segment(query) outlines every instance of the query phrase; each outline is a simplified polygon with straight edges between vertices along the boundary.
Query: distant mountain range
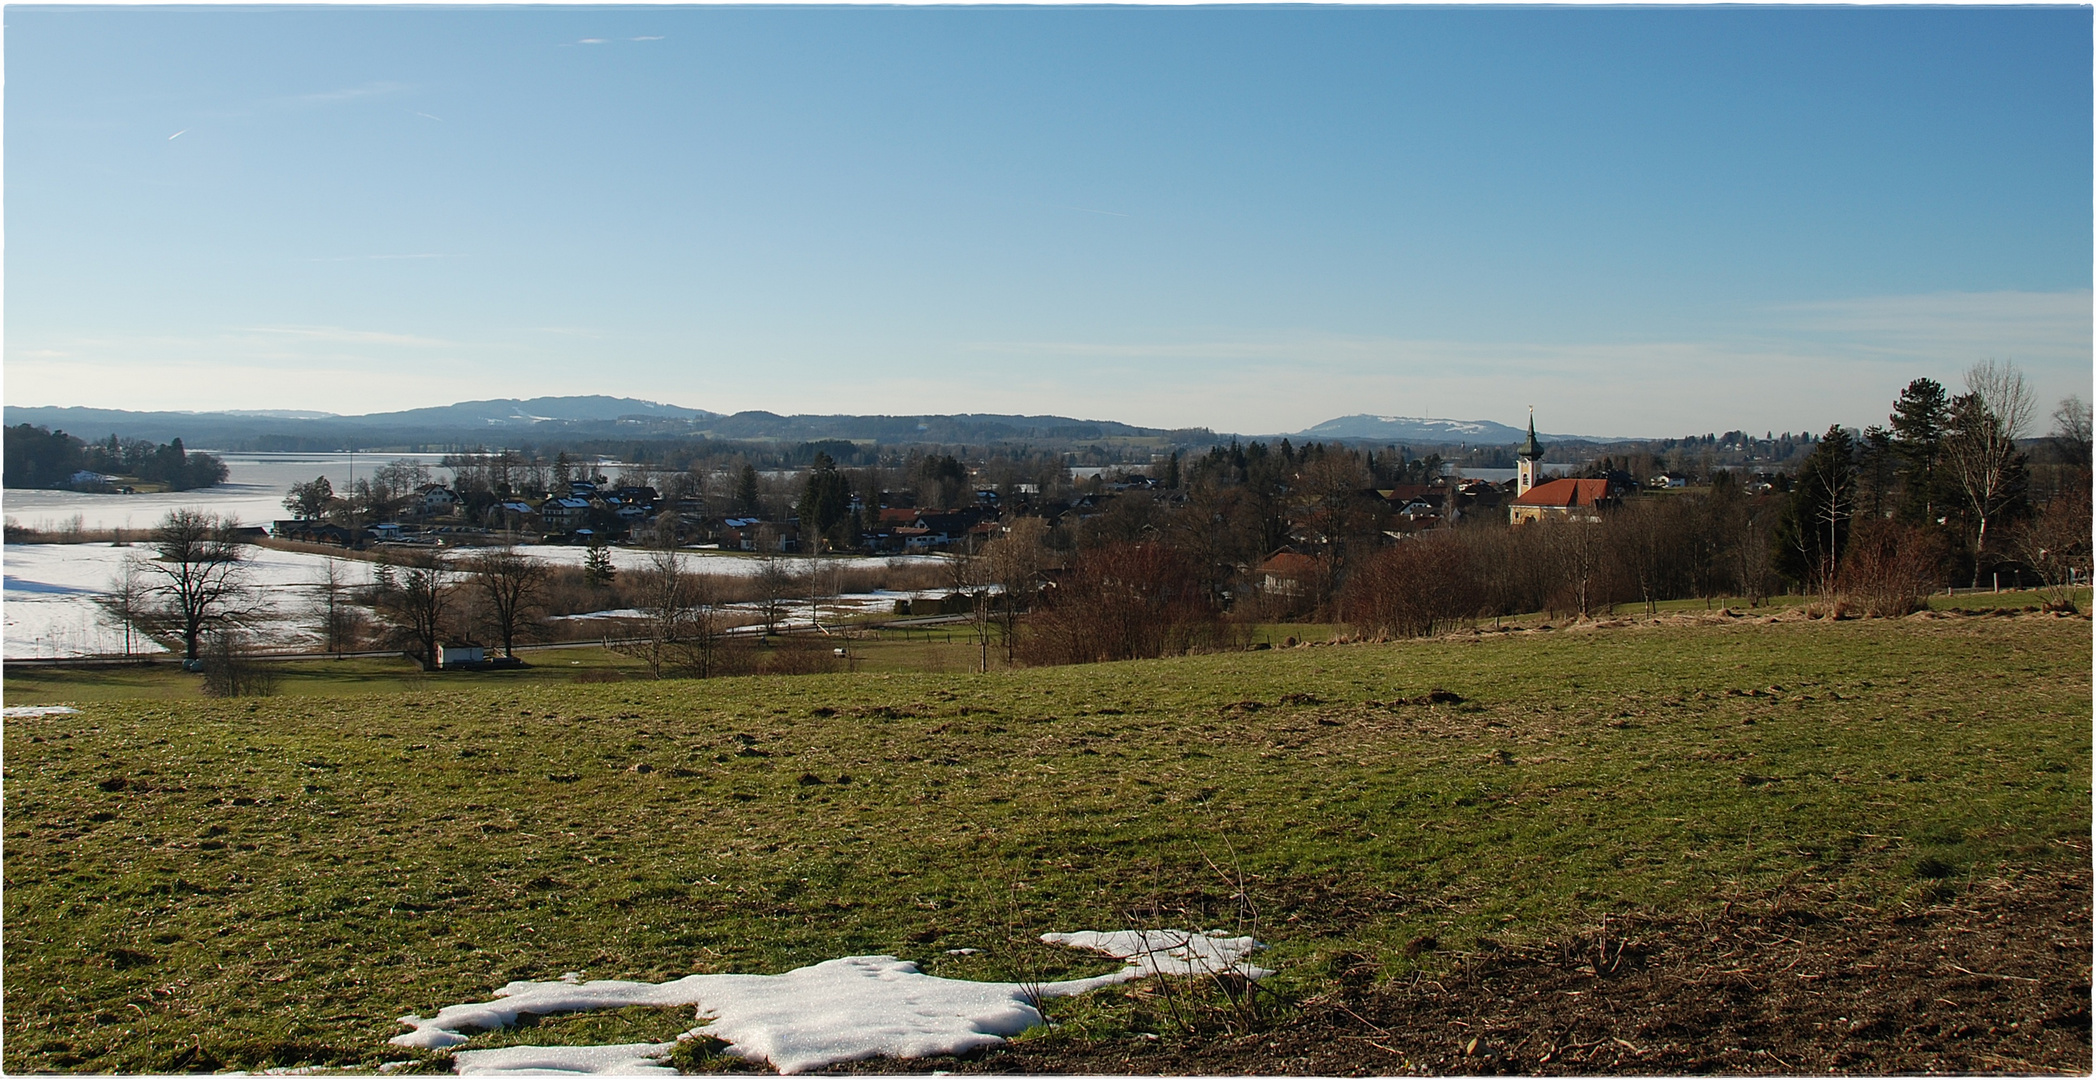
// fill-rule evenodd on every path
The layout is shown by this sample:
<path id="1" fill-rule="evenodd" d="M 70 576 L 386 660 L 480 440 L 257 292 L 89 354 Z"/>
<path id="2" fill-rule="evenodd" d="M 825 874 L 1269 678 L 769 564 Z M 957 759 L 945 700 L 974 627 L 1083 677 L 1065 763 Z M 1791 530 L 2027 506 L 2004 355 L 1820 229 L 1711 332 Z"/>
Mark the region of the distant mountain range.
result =
<path id="1" fill-rule="evenodd" d="M 1526 438 L 1527 430 L 1490 421 L 1356 414 L 1330 420 L 1287 436 L 1293 440 L 1331 440 L 1428 443 L 1466 443 L 1482 445 L 1518 444 Z M 1539 438 L 1548 441 L 1616 441 L 1588 436 L 1539 433 Z"/>
<path id="2" fill-rule="evenodd" d="M 1198 446 L 1235 437 L 1202 429 L 1166 429 L 1048 415 L 960 414 L 907 416 L 792 415 L 750 410 L 730 415 L 638 399 L 593 395 L 471 401 L 442 406 L 354 416 L 295 410 L 233 410 L 210 412 L 148 412 L 70 407 L 6 407 L 5 424 L 37 424 L 93 440 L 114 435 L 164 442 L 178 437 L 200 449 L 308 451 L 376 447 L 501 445 L 520 441 L 698 437 L 795 443 L 832 439 L 879 443 L 988 444 L 1021 442 L 1064 443 L 1122 437 L 1155 438 L 1178 445 Z M 1299 432 L 1264 437 L 1295 440 L 1490 445 L 1519 443 L 1526 431 L 1493 422 L 1360 414 L 1331 420 Z M 1546 440 L 1578 440 L 1577 436 L 1549 435 Z"/>

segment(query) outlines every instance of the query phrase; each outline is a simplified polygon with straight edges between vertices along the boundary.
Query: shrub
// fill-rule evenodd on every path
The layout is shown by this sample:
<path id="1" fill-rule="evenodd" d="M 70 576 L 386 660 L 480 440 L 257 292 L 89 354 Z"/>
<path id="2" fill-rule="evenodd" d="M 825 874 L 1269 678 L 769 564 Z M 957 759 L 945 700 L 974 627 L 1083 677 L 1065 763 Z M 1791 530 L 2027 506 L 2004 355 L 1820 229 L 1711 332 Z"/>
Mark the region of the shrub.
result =
<path id="1" fill-rule="evenodd" d="M 1341 614 L 1357 633 L 1378 638 L 1427 636 L 1438 630 L 1474 620 L 1484 603 L 1484 591 L 1471 570 L 1468 549 L 1451 534 L 1425 534 L 1374 555 L 1352 575 L 1341 595 Z"/>
<path id="2" fill-rule="evenodd" d="M 1861 522 L 1851 535 L 1832 587 L 1837 607 L 1873 617 L 1899 617 L 1926 608 L 1927 598 L 1943 581 L 1944 552 L 1938 535 L 1932 532 L 1886 519 Z"/>
<path id="3" fill-rule="evenodd" d="M 1086 552 L 1048 595 L 1018 647 L 1019 658 L 1029 664 L 1067 664 L 1154 657 L 1223 645 L 1227 637 L 1219 615 L 1191 563 L 1181 554 L 1159 543 L 1115 543 Z"/>

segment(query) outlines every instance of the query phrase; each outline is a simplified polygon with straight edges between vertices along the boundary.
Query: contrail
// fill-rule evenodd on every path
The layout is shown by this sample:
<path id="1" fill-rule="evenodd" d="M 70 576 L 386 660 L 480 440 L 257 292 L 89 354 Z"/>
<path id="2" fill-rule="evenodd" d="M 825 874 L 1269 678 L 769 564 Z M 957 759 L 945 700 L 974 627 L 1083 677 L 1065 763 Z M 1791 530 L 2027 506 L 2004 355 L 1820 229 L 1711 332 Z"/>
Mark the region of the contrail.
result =
<path id="1" fill-rule="evenodd" d="M 187 129 L 183 129 L 168 137 L 169 142 L 183 134 L 186 133 Z"/>

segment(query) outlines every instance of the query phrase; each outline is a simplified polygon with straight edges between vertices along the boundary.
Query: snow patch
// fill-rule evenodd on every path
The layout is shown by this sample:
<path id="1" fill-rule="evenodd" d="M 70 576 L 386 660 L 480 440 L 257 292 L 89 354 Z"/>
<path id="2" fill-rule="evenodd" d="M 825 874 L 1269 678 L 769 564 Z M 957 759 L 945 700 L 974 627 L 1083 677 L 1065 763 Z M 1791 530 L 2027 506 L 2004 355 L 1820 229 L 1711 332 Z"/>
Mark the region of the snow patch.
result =
<path id="1" fill-rule="evenodd" d="M 953 980 L 923 974 L 914 963 L 889 956 L 849 956 L 774 975 L 695 975 L 659 984 L 613 980 L 576 981 L 574 972 L 551 982 L 512 981 L 489 1001 L 444 1007 L 434 1017 L 406 1016 L 400 1020 L 414 1030 L 392 1038 L 393 1045 L 441 1050 L 468 1042 L 467 1032 L 508 1027 L 520 1016 L 633 1006 L 692 1006 L 705 1021 L 685 1037 L 712 1037 L 729 1044 L 725 1052 L 790 1074 L 876 1056 L 912 1058 L 963 1053 L 998 1043 L 1042 1022 L 1039 1000 L 1070 996 L 1155 974 L 1179 975 L 1233 972 L 1257 979 L 1271 972 L 1243 965 L 1244 956 L 1261 946 L 1257 941 L 1166 930 L 1042 935 L 1042 941 L 1092 949 L 1130 961 L 1122 970 L 1090 978 L 1031 984 Z M 522 1047 L 458 1051 L 453 1056 L 462 1075 L 493 1075 L 669 1072 L 660 1062 L 675 1043 L 588 1047 Z"/>
<path id="2" fill-rule="evenodd" d="M 1219 931 L 1203 934 L 1177 930 L 1082 932 L 1043 934 L 1042 942 L 1089 949 L 1127 960 L 1141 974 L 1184 975 L 1233 974 L 1257 980 L 1274 974 L 1270 970 L 1247 965 L 1244 958 L 1262 946 L 1251 937 L 1221 937 Z"/>
<path id="3" fill-rule="evenodd" d="M 20 718 L 59 715 L 77 714 L 79 710 L 70 706 L 58 705 L 48 706 L 23 706 L 0 708 L 0 717 L 9 718 Z"/>

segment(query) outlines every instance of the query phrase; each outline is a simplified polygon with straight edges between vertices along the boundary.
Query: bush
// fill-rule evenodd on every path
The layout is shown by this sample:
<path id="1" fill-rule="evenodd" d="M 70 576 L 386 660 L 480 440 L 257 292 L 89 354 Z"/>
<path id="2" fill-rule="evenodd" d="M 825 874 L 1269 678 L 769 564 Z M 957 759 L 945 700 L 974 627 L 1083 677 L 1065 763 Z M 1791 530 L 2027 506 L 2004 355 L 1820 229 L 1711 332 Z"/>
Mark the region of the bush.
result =
<path id="1" fill-rule="evenodd" d="M 1944 548 L 1937 533 L 1893 521 L 1877 520 L 1860 523 L 1851 535 L 1833 584 L 1836 610 L 1857 611 L 1870 617 L 1898 617 L 1926 608 L 1927 598 L 1943 581 Z"/>
<path id="2" fill-rule="evenodd" d="M 1029 664 L 1067 664 L 1154 657 L 1225 645 L 1228 633 L 1192 565 L 1183 555 L 1158 543 L 1119 543 L 1088 551 L 1047 596 L 1018 647 L 1018 658 Z"/>
<path id="3" fill-rule="evenodd" d="M 245 634 L 234 628 L 225 628 L 211 635 L 203 652 L 203 694 L 213 697 L 270 696 L 276 692 L 278 679 L 275 671 L 254 657 Z"/>
<path id="4" fill-rule="evenodd" d="M 1376 554 L 1354 573 L 1341 593 L 1341 614 L 1358 634 L 1379 638 L 1423 636 L 1474 620 L 1485 603 L 1484 589 L 1471 570 L 1468 548 L 1450 533 L 1424 534 Z"/>

